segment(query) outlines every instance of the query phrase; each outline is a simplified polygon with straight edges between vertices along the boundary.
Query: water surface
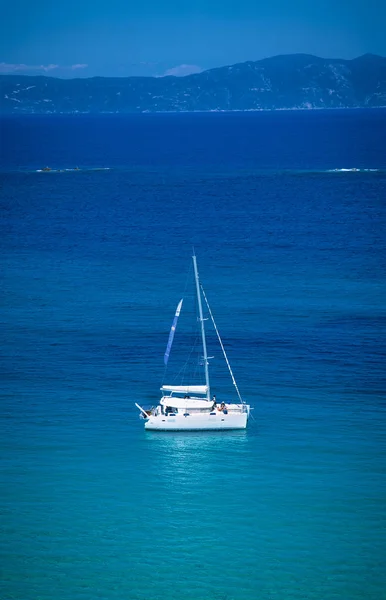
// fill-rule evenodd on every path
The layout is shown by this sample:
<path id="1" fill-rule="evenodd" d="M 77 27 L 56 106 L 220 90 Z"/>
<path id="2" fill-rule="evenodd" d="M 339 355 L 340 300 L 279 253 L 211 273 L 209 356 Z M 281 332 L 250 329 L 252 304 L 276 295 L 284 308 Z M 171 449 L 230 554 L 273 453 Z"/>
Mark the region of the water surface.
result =
<path id="1" fill-rule="evenodd" d="M 120 600 L 300 600 L 380 600 L 385 597 L 385 338 L 386 112 L 374 110 L 223 114 L 107 116 L 13 117 L 2 120 L 1 214 L 2 312 L 1 374 L 2 540 L 2 598 L 23 600 L 115 599 Z M 134 405 L 156 402 L 164 376 L 163 355 L 174 310 L 185 289 L 193 244 L 198 257 L 201 276 L 244 398 L 255 407 L 247 432 L 168 434 L 145 432 Z M 213 333 L 208 333 L 213 389 L 220 401 L 231 391 Z M 79 167 L 80 172 L 36 173 L 46 165 L 59 169 Z M 174 369 L 181 344 L 177 333 L 169 368 Z M 370 172 L 328 172 L 332 169 L 355 167 Z"/>

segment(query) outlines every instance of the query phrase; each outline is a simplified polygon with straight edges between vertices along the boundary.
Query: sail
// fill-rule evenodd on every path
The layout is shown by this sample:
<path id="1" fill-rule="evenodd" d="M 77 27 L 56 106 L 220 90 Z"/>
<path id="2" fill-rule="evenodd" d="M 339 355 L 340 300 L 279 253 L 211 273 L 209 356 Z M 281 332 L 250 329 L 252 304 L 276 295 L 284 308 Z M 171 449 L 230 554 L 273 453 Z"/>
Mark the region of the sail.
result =
<path id="1" fill-rule="evenodd" d="M 168 341 L 167 346 L 164 357 L 164 364 L 167 365 L 170 353 L 177 324 L 178 318 L 180 314 L 183 301 L 183 299 L 181 299 L 177 307 L 175 315 L 170 332 Z"/>
<path id="2" fill-rule="evenodd" d="M 185 385 L 180 386 L 172 385 L 163 385 L 161 388 L 162 391 L 167 391 L 177 393 L 183 393 L 187 394 L 191 393 L 200 394 L 206 394 L 208 389 L 206 385 Z"/>

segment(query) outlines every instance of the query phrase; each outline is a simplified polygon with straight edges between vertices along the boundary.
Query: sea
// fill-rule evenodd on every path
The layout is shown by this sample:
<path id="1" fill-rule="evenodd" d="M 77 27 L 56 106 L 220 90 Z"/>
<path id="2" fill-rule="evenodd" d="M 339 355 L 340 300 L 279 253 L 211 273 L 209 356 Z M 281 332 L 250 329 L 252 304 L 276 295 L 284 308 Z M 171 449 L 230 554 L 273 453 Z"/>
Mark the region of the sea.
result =
<path id="1" fill-rule="evenodd" d="M 1 147 L 1 379 L 1 519 L 1 600 L 382 600 L 386 598 L 386 305 L 386 109 L 174 114 L 3 116 L 0 121 Z M 146 406 L 158 403 L 161 383 L 169 383 L 181 348 L 178 326 L 166 375 L 163 356 L 175 310 L 190 280 L 193 247 L 197 257 L 200 276 L 243 398 L 253 407 L 247 430 L 231 432 L 146 432 L 135 403 Z M 207 321 L 211 384 L 218 401 L 233 399 L 235 391 Z"/>

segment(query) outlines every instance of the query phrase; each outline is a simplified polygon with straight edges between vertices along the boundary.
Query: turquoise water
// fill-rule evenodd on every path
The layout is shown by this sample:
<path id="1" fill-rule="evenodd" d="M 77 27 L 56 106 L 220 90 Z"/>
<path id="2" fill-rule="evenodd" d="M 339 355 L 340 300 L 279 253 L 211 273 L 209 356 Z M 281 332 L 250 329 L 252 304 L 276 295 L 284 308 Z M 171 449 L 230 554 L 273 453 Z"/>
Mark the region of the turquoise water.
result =
<path id="1" fill-rule="evenodd" d="M 3 274 L 1 368 L 1 475 L 2 479 L 1 598 L 23 600 L 131 599 L 136 600 L 300 600 L 381 600 L 386 597 L 385 350 L 385 249 L 386 118 L 385 111 L 321 111 L 309 114 L 190 115 L 118 117 L 31 117 L 3 120 L 2 212 L 1 259 Z M 164 376 L 163 356 L 174 311 L 185 286 L 193 243 L 198 257 L 201 276 L 244 398 L 255 408 L 247 432 L 165 433 L 145 432 L 134 405 L 155 402 Z M 229 390 L 225 372 L 216 369 L 219 352 L 214 349 L 212 389 L 220 400 Z M 56 168 L 85 167 L 84 172 L 35 173 L 46 164 Z M 377 168 L 374 172 L 328 173 L 329 168 Z M 215 337 L 208 332 L 209 354 Z M 110 171 L 87 171 L 102 166 Z"/>

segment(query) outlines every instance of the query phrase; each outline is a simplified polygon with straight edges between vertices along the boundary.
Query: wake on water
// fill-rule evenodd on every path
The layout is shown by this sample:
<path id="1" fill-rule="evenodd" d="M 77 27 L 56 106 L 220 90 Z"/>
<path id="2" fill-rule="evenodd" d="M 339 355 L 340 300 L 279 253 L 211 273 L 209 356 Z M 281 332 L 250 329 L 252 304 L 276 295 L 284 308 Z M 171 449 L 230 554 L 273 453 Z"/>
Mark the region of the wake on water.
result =
<path id="1" fill-rule="evenodd" d="M 85 168 L 81 168 L 77 167 L 73 168 L 55 169 L 48 167 L 41 169 L 37 169 L 36 172 L 40 173 L 42 172 L 47 173 L 71 172 L 75 172 L 82 171 L 82 172 L 99 171 L 110 170 L 110 167 L 105 167 Z"/>
<path id="2" fill-rule="evenodd" d="M 311 174 L 331 174 L 366 173 L 386 173 L 386 168 L 357 168 L 355 167 L 349 168 L 341 167 L 343 168 L 321 169 L 284 169 L 276 170 L 267 169 L 261 170 L 259 169 L 253 170 L 254 174 L 272 175 L 272 173 L 289 174 L 298 174 L 302 175 Z M 125 168 L 99 167 L 85 167 L 63 168 L 52 168 L 48 166 L 40 169 L 18 169 L 17 172 L 38 173 L 75 173 L 79 172 L 88 173 L 114 170 L 125 171 L 131 171 L 136 170 L 129 167 Z"/>
<path id="3" fill-rule="evenodd" d="M 343 168 L 337 169 L 330 169 L 325 172 L 327 172 L 331 173 L 332 172 L 377 172 L 381 171 L 380 169 L 364 168 Z"/>

